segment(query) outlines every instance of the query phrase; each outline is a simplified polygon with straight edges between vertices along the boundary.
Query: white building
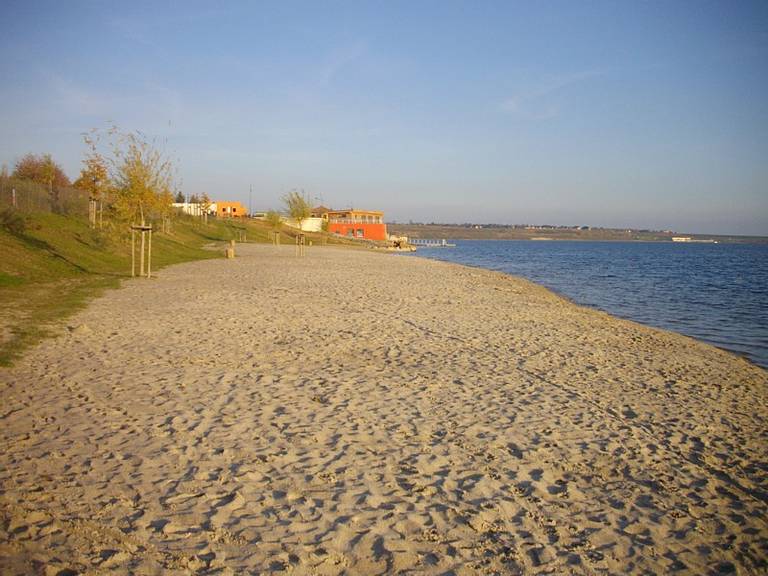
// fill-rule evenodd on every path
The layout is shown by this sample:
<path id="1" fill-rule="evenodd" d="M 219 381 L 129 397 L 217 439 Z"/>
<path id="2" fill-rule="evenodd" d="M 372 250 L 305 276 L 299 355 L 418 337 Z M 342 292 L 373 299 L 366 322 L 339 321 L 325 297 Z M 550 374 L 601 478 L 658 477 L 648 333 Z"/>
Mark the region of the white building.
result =
<path id="1" fill-rule="evenodd" d="M 185 202 L 183 203 L 172 203 L 173 208 L 185 214 L 193 216 L 203 216 L 203 208 L 201 203 L 189 203 Z M 216 215 L 217 209 L 216 203 L 210 203 L 208 210 L 208 215 Z"/>
<path id="2" fill-rule="evenodd" d="M 321 232 L 324 220 L 323 218 L 315 217 L 310 217 L 302 220 L 300 228 L 297 220 L 290 218 L 282 218 L 282 222 L 286 225 L 300 230 L 306 232 Z"/>

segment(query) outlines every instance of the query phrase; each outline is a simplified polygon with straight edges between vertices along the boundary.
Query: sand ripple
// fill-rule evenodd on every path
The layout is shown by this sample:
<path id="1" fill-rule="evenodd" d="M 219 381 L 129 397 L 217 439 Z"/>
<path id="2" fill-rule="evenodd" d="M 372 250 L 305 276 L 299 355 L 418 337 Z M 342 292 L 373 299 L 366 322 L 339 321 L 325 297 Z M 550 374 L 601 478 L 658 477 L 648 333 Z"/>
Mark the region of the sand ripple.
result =
<path id="1" fill-rule="evenodd" d="M 156 281 L 130 281 L 69 321 L 70 329 L 32 351 L 18 367 L 0 373 L 3 401 L 0 410 L 0 568 L 6 574 L 131 573 L 458 574 L 611 573 L 765 574 L 768 554 L 768 380 L 766 372 L 724 352 L 680 336 L 653 330 L 573 305 L 532 284 L 498 274 L 419 259 L 332 249 L 313 249 L 301 260 L 288 248 L 240 246 L 237 260 L 190 263 L 162 271 Z"/>

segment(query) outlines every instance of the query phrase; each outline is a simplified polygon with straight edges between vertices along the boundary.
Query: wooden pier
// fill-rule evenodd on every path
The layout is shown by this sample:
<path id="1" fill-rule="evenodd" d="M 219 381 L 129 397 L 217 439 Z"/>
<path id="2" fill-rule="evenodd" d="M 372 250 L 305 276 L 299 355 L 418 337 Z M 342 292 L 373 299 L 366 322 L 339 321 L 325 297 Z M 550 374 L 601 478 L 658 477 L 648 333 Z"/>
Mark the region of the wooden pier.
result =
<path id="1" fill-rule="evenodd" d="M 445 239 L 429 239 L 409 238 L 409 243 L 416 247 L 434 248 L 447 247 L 454 247 L 457 245 L 454 243 L 450 243 Z"/>

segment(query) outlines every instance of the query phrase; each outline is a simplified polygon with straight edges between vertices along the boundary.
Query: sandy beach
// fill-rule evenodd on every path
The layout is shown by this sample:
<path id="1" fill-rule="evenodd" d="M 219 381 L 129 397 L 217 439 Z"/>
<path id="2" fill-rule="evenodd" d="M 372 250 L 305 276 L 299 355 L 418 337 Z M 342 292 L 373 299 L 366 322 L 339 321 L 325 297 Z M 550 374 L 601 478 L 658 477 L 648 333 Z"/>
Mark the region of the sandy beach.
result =
<path id="1" fill-rule="evenodd" d="M 468 574 L 765 574 L 768 570 L 768 373 L 733 355 L 685 337 L 644 327 L 575 305 L 529 282 L 495 273 L 406 256 L 314 247 L 301 259 L 291 247 L 239 245 L 237 259 L 196 262 L 161 270 L 153 280 L 131 280 L 92 303 L 11 369 L 0 370 L 0 515 L 0 571 L 4 574 Z"/>

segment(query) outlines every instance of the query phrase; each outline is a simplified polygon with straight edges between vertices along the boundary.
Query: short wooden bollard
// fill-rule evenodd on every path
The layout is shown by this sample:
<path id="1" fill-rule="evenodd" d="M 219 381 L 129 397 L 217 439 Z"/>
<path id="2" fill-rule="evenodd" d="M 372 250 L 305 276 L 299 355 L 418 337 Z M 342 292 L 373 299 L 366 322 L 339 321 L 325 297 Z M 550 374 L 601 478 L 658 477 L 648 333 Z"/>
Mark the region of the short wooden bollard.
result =
<path id="1" fill-rule="evenodd" d="M 235 258 L 235 249 L 231 247 L 230 247 L 226 249 L 225 254 L 226 252 L 226 257 L 227 259 L 231 259 Z"/>

